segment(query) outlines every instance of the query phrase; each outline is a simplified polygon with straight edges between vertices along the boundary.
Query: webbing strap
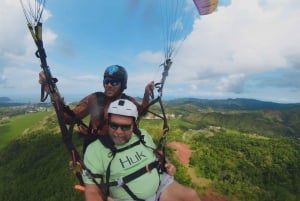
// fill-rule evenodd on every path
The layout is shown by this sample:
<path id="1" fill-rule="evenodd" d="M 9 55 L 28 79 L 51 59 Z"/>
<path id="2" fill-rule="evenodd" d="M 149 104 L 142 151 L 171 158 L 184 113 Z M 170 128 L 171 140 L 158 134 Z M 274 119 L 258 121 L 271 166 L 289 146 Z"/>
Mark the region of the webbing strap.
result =
<path id="1" fill-rule="evenodd" d="M 139 140 L 125 147 L 118 149 L 114 150 L 116 154 L 117 153 L 118 153 L 126 150 L 138 145 L 141 143 L 141 140 Z"/>
<path id="2" fill-rule="evenodd" d="M 109 186 L 121 186 L 141 176 L 146 173 L 151 171 L 153 169 L 158 167 L 159 163 L 158 161 L 155 161 L 145 166 L 134 172 L 126 176 L 116 180 L 109 183 Z"/>
<path id="3" fill-rule="evenodd" d="M 125 183 L 123 186 L 122 184 L 122 186 L 127 193 L 136 201 L 145 201 L 145 200 L 138 198 L 130 189 Z"/>
<path id="4" fill-rule="evenodd" d="M 119 186 L 123 188 L 134 200 L 139 201 L 144 201 L 144 200 L 137 197 L 130 189 L 126 184 L 133 180 L 139 177 L 148 172 L 151 172 L 151 170 L 158 167 L 159 163 L 158 161 L 155 161 L 151 163 L 130 174 L 124 177 L 122 177 L 114 181 L 109 183 L 109 186 Z"/>

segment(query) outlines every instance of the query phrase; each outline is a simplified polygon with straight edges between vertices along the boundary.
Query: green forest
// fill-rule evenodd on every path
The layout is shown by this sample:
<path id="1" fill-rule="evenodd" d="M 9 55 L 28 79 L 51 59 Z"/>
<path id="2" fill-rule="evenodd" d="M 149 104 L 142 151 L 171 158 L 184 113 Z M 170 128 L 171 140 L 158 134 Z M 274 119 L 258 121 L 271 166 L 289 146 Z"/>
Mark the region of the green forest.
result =
<path id="1" fill-rule="evenodd" d="M 170 128 L 167 138 L 167 142 L 177 141 L 189 145 L 192 150 L 189 167 L 183 166 L 174 155 L 174 150 L 167 148 L 167 156 L 177 167 L 176 180 L 197 190 L 202 199 L 211 194 L 229 201 L 300 201 L 300 147 L 299 143 L 300 133 L 300 108 L 296 107 L 274 110 L 276 109 L 242 110 L 203 108 L 196 104 L 187 103 L 185 104 L 166 104 L 166 112 L 173 115 L 169 118 L 168 123 Z M 9 201 L 18 200 L 29 201 L 44 200 L 48 201 L 67 200 L 75 201 L 84 200 L 83 193 L 73 188 L 77 181 L 75 176 L 69 168 L 70 156 L 62 141 L 54 112 L 50 110 L 42 112 L 19 114 L 17 109 L 0 108 L 0 200 Z M 162 133 L 162 121 L 158 119 L 148 118 L 141 120 L 140 127 L 149 130 L 157 143 Z M 82 146 L 82 138 L 76 130 L 73 136 L 73 141 L 80 152 Z M 191 177 L 196 177 L 204 182 L 194 183 Z M 191 169 L 196 174 L 191 176 Z M 9 113 L 9 118 L 3 118 Z"/>

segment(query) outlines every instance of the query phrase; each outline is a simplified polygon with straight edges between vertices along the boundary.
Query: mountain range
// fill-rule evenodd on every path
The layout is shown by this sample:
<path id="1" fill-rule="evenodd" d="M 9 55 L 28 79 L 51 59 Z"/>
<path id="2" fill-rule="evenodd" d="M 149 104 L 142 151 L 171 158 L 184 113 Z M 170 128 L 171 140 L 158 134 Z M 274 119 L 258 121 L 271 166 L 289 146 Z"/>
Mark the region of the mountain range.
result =
<path id="1" fill-rule="evenodd" d="M 258 100 L 254 99 L 236 98 L 237 99 L 228 98 L 230 99 L 212 99 L 214 100 L 208 99 L 186 98 L 179 98 L 181 99 L 176 99 L 168 101 L 166 102 L 169 104 L 180 106 L 181 105 L 190 104 L 192 103 L 197 105 L 198 107 L 203 108 L 223 109 L 234 110 L 251 110 L 270 109 L 286 109 L 300 106 L 300 103 L 279 103 L 263 101 Z"/>
<path id="2" fill-rule="evenodd" d="M 163 104 L 168 105 L 173 105 L 180 106 L 188 104 L 193 104 L 200 108 L 206 108 L 232 110 L 250 110 L 271 109 L 286 109 L 296 107 L 300 107 L 300 103 L 279 103 L 267 101 L 262 101 L 254 99 L 238 98 L 232 99 L 234 98 L 224 99 L 209 99 L 189 98 L 178 98 L 174 99 L 168 100 L 163 100 Z M 11 98 L 7 97 L 0 97 L 0 106 L 12 106 L 27 105 L 29 102 L 19 102 L 21 101 L 15 102 Z M 136 99 L 141 103 L 142 99 L 138 97 Z M 39 103 L 31 103 L 29 104 L 41 104 Z"/>

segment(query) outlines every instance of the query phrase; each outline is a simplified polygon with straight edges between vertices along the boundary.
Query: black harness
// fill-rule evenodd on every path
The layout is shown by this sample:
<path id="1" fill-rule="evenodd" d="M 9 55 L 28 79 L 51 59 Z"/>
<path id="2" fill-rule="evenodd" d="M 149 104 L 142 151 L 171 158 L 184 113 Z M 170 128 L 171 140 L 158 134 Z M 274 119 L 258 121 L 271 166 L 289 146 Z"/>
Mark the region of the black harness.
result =
<path id="1" fill-rule="evenodd" d="M 105 198 L 110 195 L 109 194 L 109 188 L 113 186 L 116 186 L 121 187 L 131 196 L 133 200 L 141 201 L 145 201 L 142 199 L 137 197 L 134 193 L 128 186 L 127 184 L 132 181 L 146 173 L 148 173 L 155 169 L 159 172 L 157 173 L 163 173 L 160 169 L 161 165 L 159 160 L 156 160 L 145 166 L 130 174 L 118 179 L 114 181 L 109 182 L 110 178 L 111 164 L 117 153 L 119 153 L 134 147 L 138 145 L 142 144 L 146 147 L 154 151 L 155 151 L 155 149 L 149 146 L 147 146 L 143 135 L 141 135 L 141 131 L 135 127 L 133 132 L 138 136 L 139 140 L 127 146 L 120 149 L 117 149 L 114 145 L 113 141 L 111 139 L 108 135 L 104 135 L 99 137 L 100 142 L 107 148 L 111 149 L 111 155 L 112 157 L 110 161 L 106 170 L 105 183 L 103 180 L 103 175 L 92 174 L 89 170 L 89 174 L 95 183 L 95 178 L 100 178 L 101 180 L 101 184 L 96 183 L 98 187 L 105 188 L 105 190 L 101 189 L 102 192 L 105 192 Z"/>

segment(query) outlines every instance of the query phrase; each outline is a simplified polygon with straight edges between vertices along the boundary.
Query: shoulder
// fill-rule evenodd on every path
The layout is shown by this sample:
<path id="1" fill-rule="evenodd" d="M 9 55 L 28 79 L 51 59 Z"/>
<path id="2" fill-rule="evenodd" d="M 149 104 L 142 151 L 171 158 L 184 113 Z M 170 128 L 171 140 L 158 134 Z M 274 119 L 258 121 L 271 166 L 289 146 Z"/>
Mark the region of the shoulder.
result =
<path id="1" fill-rule="evenodd" d="M 90 94 L 81 99 L 80 102 L 84 102 L 93 100 L 97 98 L 98 97 L 102 96 L 103 95 L 104 97 L 104 93 L 102 92 L 94 92 Z"/>
<path id="2" fill-rule="evenodd" d="M 129 100 L 134 103 L 138 108 L 139 106 L 139 104 L 136 99 L 131 96 L 129 96 L 124 93 L 121 95 L 121 98 Z"/>
<path id="3" fill-rule="evenodd" d="M 136 102 L 135 98 L 133 98 L 133 97 L 128 95 L 124 93 L 122 93 L 121 98 L 126 99 L 131 101 Z"/>
<path id="4" fill-rule="evenodd" d="M 142 135 L 149 136 L 150 136 L 150 135 L 147 130 L 146 130 L 142 128 L 138 129 L 140 130 Z"/>
<path id="5" fill-rule="evenodd" d="M 89 95 L 90 96 L 94 98 L 98 98 L 96 99 L 100 98 L 104 98 L 103 99 L 106 97 L 103 92 L 95 92 Z"/>
<path id="6" fill-rule="evenodd" d="M 152 138 L 150 134 L 148 133 L 149 132 L 144 129 L 140 129 L 142 137 L 143 135 L 145 139 L 151 139 L 152 141 Z"/>
<path id="7" fill-rule="evenodd" d="M 96 150 L 104 148 L 102 146 L 102 142 L 101 144 L 100 140 L 96 140 L 94 141 L 88 145 L 86 152 L 92 152 Z"/>
<path id="8" fill-rule="evenodd" d="M 96 156 L 100 157 L 104 154 L 110 151 L 110 150 L 105 147 L 101 142 L 100 140 L 96 140 L 94 141 L 88 145 L 88 146 L 85 153 L 85 157 L 87 156 L 98 157 Z"/>
<path id="9" fill-rule="evenodd" d="M 105 97 L 105 96 L 103 92 L 95 92 L 93 93 L 92 93 L 88 95 L 81 100 L 80 99 L 79 105 L 82 104 L 86 104 L 91 106 L 93 105 L 97 105 L 102 99 L 104 103 Z"/>
<path id="10" fill-rule="evenodd" d="M 144 136 L 144 139 L 146 143 L 152 147 L 156 147 L 156 146 L 151 135 L 149 134 L 147 130 L 143 129 L 138 129 L 141 131 L 141 135 Z"/>
<path id="11" fill-rule="evenodd" d="M 97 140 L 88 145 L 88 146 L 84 154 L 83 159 L 85 166 L 93 173 L 101 174 L 104 172 L 105 172 L 106 165 L 105 165 L 108 160 L 109 162 L 109 154 L 110 150 L 106 149 L 101 143 L 99 140 Z"/>

